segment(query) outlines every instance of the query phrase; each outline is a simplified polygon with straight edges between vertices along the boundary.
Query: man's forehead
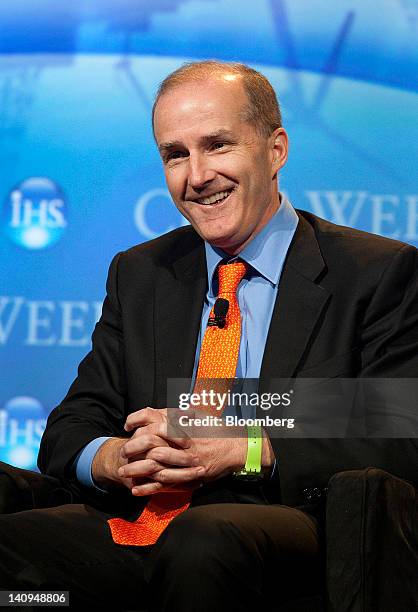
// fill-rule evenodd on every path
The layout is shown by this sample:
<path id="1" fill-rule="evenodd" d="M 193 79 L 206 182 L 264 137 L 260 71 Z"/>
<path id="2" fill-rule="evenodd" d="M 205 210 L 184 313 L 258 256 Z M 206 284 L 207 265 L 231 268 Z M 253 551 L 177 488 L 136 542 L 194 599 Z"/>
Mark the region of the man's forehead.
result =
<path id="1" fill-rule="evenodd" d="M 166 115 L 167 111 L 182 112 L 186 114 L 195 110 L 198 106 L 199 112 L 209 115 L 214 112 L 218 113 L 226 108 L 224 106 L 239 108 L 247 102 L 247 96 L 243 86 L 240 82 L 216 79 L 210 79 L 205 81 L 199 79 L 196 81 L 187 81 L 183 83 L 176 84 L 171 87 L 160 96 L 155 108 L 155 116 Z"/>
<path id="2" fill-rule="evenodd" d="M 214 90 L 209 87 L 204 91 L 196 91 L 196 89 L 189 89 L 170 98 L 170 92 L 166 93 L 158 103 L 154 117 L 154 131 L 160 150 L 162 145 L 166 148 L 168 143 L 185 141 L 190 139 L 202 141 L 220 137 L 230 137 L 242 128 L 244 117 L 245 98 L 235 95 L 222 96 L 219 90 L 213 95 Z"/>

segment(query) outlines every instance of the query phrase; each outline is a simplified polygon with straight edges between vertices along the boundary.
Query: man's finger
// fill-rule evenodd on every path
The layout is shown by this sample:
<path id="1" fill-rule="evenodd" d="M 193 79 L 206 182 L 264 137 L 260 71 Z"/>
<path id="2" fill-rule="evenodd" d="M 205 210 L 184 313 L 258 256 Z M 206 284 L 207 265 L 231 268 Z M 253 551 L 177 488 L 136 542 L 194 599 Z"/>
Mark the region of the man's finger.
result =
<path id="1" fill-rule="evenodd" d="M 188 448 L 190 445 L 191 438 L 186 431 L 179 426 L 177 419 L 170 419 L 168 422 L 155 425 L 157 435 L 161 436 L 172 444 L 174 444 L 182 448 Z"/>
<path id="2" fill-rule="evenodd" d="M 131 459 L 136 456 L 144 453 L 156 447 L 168 446 L 168 442 L 156 434 L 149 430 L 144 430 L 140 436 L 134 436 L 123 445 L 120 451 L 122 458 L 127 459 Z"/>
<path id="3" fill-rule="evenodd" d="M 131 431 L 154 423 L 156 424 L 160 424 L 167 429 L 167 424 L 170 424 L 170 438 L 178 437 L 180 441 L 178 444 L 183 447 L 183 439 L 188 437 L 183 430 L 178 426 L 179 417 L 188 418 L 193 418 L 195 414 L 195 410 L 189 409 L 186 414 L 179 409 L 174 408 L 158 409 L 147 407 L 130 414 L 125 421 L 124 429 L 127 431 Z"/>
<path id="4" fill-rule="evenodd" d="M 142 496 L 146 496 L 154 494 L 160 492 L 162 492 L 163 486 L 161 483 L 155 482 L 151 482 L 153 483 L 148 483 L 138 486 L 133 487 L 131 491 L 133 495 Z"/>
<path id="5" fill-rule="evenodd" d="M 152 459 L 145 459 L 138 461 L 134 461 L 118 468 L 118 476 L 125 478 L 137 478 L 150 477 L 154 475 L 158 471 L 165 468 L 165 466 Z"/>
<path id="6" fill-rule="evenodd" d="M 164 468 L 151 475 L 152 479 L 163 484 L 172 485 L 180 484 L 203 478 L 206 471 L 204 467 L 200 466 L 199 467 L 181 468 Z"/>
<path id="7" fill-rule="evenodd" d="M 153 459 L 163 464 L 174 465 L 186 467 L 193 466 L 198 466 L 200 463 L 200 458 L 185 450 L 175 449 L 169 446 L 163 447 L 160 446 L 152 449 L 146 453 L 146 458 Z"/>
<path id="8" fill-rule="evenodd" d="M 191 492 L 203 485 L 203 483 L 199 481 L 194 481 L 189 483 L 185 483 L 181 486 L 165 486 L 158 482 L 146 483 L 139 485 L 134 486 L 131 490 L 132 494 L 138 496 L 145 496 L 152 495 L 158 493 L 171 493 L 175 494 L 178 493 Z"/>
<path id="9" fill-rule="evenodd" d="M 130 441 L 141 438 L 146 434 L 150 433 L 154 434 L 162 439 L 167 441 L 181 448 L 188 448 L 190 445 L 190 437 L 184 431 L 172 424 L 168 425 L 167 421 L 163 420 L 152 422 L 137 428 L 133 433 Z M 131 444 L 127 441 L 128 447 L 129 449 Z"/>
<path id="10" fill-rule="evenodd" d="M 142 428 L 137 429 L 132 436 L 134 438 L 139 438 L 146 432 L 151 432 L 156 435 L 172 444 L 174 444 L 182 448 L 188 448 L 190 445 L 190 438 L 187 433 L 177 427 L 166 422 L 155 422 L 157 423 L 152 423 Z"/>
<path id="11" fill-rule="evenodd" d="M 165 409 L 155 409 L 150 407 L 146 407 L 132 413 L 127 416 L 125 423 L 124 428 L 127 432 L 139 426 L 143 426 L 152 423 L 160 422 L 164 420 L 166 416 Z"/>

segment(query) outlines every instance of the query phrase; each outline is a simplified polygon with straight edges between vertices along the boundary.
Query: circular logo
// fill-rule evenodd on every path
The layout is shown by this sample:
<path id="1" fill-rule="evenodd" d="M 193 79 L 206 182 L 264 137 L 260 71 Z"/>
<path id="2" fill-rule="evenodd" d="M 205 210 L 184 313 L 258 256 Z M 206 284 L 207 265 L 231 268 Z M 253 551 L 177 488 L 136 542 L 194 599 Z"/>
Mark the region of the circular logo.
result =
<path id="1" fill-rule="evenodd" d="M 67 207 L 62 190 L 54 181 L 45 177 L 31 177 L 23 181 L 10 192 L 6 200 L 4 211 L 4 224 L 8 235 L 15 244 L 30 250 L 41 249 L 55 244 L 62 236 L 67 225 Z"/>
<path id="2" fill-rule="evenodd" d="M 0 460 L 18 467 L 29 469 L 36 469 L 36 463 L 40 440 L 46 423 L 45 411 L 41 403 L 35 398 L 27 396 L 20 396 L 9 399 L 0 411 Z"/>

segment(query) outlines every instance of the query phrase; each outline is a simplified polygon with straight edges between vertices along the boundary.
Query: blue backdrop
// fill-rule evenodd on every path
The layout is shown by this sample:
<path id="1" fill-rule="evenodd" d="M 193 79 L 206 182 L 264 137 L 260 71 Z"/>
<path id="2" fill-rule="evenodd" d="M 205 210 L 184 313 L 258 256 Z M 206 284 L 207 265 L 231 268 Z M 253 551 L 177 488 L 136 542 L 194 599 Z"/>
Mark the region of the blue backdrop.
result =
<path id="1" fill-rule="evenodd" d="M 263 72 L 276 88 L 291 141 L 290 160 L 281 174 L 281 187 L 295 205 L 336 222 L 418 244 L 417 142 L 418 0 L 373 0 L 256 0 L 88 0 L 4 0 L 0 5 L 0 175 L 1 231 L 0 345 L 1 357 L 0 413 L 0 460 L 34 469 L 39 442 L 48 413 L 61 400 L 76 373 L 77 364 L 90 347 L 90 334 L 100 314 L 108 265 L 115 252 L 154 237 L 183 223 L 166 190 L 160 161 L 152 139 L 150 115 L 154 92 L 161 78 L 187 60 L 209 58 L 246 62 Z"/>

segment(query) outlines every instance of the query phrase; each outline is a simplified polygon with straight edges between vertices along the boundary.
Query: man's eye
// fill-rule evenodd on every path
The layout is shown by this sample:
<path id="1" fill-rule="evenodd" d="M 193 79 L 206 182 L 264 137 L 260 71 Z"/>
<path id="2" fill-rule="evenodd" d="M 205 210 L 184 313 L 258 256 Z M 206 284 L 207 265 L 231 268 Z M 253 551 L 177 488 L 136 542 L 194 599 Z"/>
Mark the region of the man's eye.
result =
<path id="1" fill-rule="evenodd" d="M 174 151 L 169 153 L 165 156 L 164 161 L 166 162 L 180 158 L 185 156 L 186 154 L 185 152 L 179 151 Z"/>
<path id="2" fill-rule="evenodd" d="M 222 142 L 215 142 L 214 144 L 213 142 L 212 149 L 218 150 L 224 147 L 226 143 Z"/>

